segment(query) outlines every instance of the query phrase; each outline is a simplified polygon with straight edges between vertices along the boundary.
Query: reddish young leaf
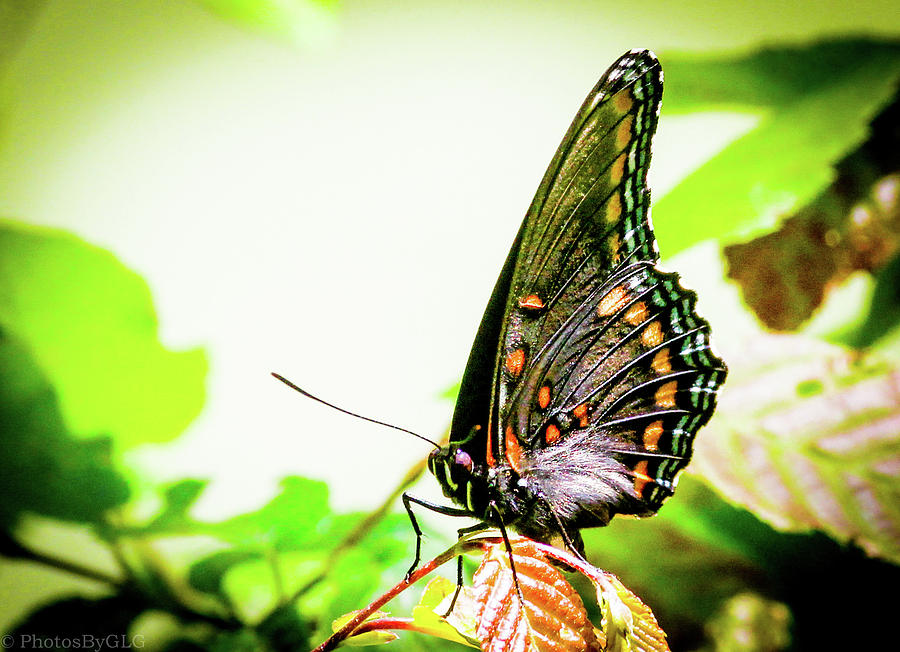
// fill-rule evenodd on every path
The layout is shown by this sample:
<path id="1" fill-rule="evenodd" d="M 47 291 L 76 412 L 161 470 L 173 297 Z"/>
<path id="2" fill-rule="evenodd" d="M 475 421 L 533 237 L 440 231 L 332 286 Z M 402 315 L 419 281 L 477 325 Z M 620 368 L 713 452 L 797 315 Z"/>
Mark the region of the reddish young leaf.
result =
<path id="1" fill-rule="evenodd" d="M 427 563 L 364 609 L 341 620 L 334 635 L 317 647 L 314 652 L 330 651 L 349 637 L 379 630 L 399 629 L 416 631 L 473 646 L 478 643 L 485 652 L 566 652 L 575 651 L 668 652 L 665 637 L 650 609 L 612 575 L 594 567 L 581 558 L 547 544 L 520 537 L 511 538 L 512 560 L 502 538 L 478 533 L 460 540 L 457 544 Z M 414 618 L 379 617 L 376 610 L 414 583 L 457 555 L 470 551 L 483 552 L 482 561 L 473 578 L 473 588 L 463 588 L 457 596 L 455 587 L 444 579 L 431 581 L 414 613 Z M 598 630 L 589 620 L 580 597 L 564 576 L 559 567 L 569 567 L 590 579 L 595 586 L 603 617 L 603 631 Z M 437 621 L 428 611 L 441 618 Z"/>
<path id="2" fill-rule="evenodd" d="M 488 546 L 481 563 L 473 578 L 473 596 L 478 603 L 477 618 L 477 636 L 484 652 L 520 652 L 594 650 L 600 649 L 592 624 L 588 619 L 582 601 L 558 568 L 550 563 L 536 543 L 526 539 L 516 538 L 511 540 L 516 575 L 521 593 L 521 598 L 517 591 L 507 550 L 502 542 Z"/>

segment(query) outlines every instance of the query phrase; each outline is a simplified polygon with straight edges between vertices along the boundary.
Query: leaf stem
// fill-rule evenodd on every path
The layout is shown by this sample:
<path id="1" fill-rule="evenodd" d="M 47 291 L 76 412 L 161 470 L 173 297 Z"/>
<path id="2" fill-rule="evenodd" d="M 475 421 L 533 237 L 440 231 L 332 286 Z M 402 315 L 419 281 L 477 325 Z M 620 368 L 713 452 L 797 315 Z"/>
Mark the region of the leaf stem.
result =
<path id="1" fill-rule="evenodd" d="M 372 602 L 366 607 L 358 612 L 355 617 L 348 622 L 311 652 L 326 652 L 334 649 L 344 640 L 354 633 L 366 620 L 371 615 L 410 586 L 443 564 L 465 551 L 475 547 L 481 547 L 480 543 L 464 539 L 428 562 L 423 564 L 407 578 L 404 579 Z"/>

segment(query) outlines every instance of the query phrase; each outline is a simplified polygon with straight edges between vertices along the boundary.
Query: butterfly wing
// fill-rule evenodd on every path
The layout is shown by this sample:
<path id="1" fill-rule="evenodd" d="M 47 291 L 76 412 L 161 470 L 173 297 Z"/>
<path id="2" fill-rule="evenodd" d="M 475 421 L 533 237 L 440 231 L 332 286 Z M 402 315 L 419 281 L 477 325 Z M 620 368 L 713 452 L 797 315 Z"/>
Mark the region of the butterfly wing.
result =
<path id="1" fill-rule="evenodd" d="M 644 49 L 625 53 L 601 79 L 583 103 L 543 179 L 506 262 L 473 347 L 454 416 L 450 438 L 491 465 L 508 464 L 531 483 L 564 522 L 574 527 L 605 524 L 613 513 L 652 514 L 672 491 L 676 474 L 688 462 L 693 435 L 707 421 L 715 405 L 715 392 L 725 377 L 724 367 L 708 348 L 709 325 L 694 314 L 694 295 L 680 287 L 676 276 L 655 270 L 658 255 L 649 215 L 650 202 L 646 179 L 662 90 L 662 71 L 654 55 Z"/>

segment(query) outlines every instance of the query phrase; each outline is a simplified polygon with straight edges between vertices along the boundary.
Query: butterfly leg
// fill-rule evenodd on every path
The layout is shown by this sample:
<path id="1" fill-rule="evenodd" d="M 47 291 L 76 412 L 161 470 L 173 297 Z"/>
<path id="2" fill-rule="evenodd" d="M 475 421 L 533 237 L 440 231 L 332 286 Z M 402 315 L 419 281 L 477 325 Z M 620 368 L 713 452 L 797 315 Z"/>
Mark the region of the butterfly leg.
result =
<path id="1" fill-rule="evenodd" d="M 437 504 L 416 497 L 404 492 L 402 496 L 403 505 L 406 510 L 416 536 L 416 544 L 415 557 L 413 562 L 406 574 L 406 579 L 408 580 L 419 564 L 421 555 L 421 541 L 423 534 L 413 511 L 412 505 L 415 504 L 434 512 L 450 516 L 461 517 L 470 517 L 473 515 L 469 511 Z"/>
<path id="2" fill-rule="evenodd" d="M 443 615 L 444 618 L 448 617 L 453 610 L 456 602 L 463 586 L 463 555 L 457 555 L 457 586 L 454 594 L 448 609 Z M 469 534 L 487 529 L 491 526 L 485 523 L 480 523 L 464 528 L 458 529 L 458 540 Z"/>
<path id="3" fill-rule="evenodd" d="M 554 518 L 559 529 L 560 533 L 567 548 L 578 558 L 587 563 L 585 556 L 583 539 L 578 531 L 575 531 L 574 538 L 569 534 L 561 520 L 554 510 L 550 506 L 550 511 Z"/>
<path id="4" fill-rule="evenodd" d="M 499 527 L 508 556 L 516 590 L 518 597 L 523 608 L 525 604 L 524 598 L 522 594 L 514 562 L 513 553 L 507 531 L 500 512 L 493 500 L 488 506 L 488 511 L 492 510 L 496 516 L 496 523 Z"/>

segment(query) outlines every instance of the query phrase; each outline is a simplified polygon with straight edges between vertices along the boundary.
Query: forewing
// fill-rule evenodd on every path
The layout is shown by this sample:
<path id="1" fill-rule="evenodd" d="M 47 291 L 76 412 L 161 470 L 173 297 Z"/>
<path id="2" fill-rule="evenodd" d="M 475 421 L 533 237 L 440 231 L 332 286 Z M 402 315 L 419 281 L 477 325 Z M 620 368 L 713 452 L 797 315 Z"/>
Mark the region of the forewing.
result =
<path id="1" fill-rule="evenodd" d="M 657 260 L 656 247 L 648 223 L 649 195 L 646 191 L 646 172 L 649 161 L 649 141 L 655 131 L 662 88 L 662 72 L 654 55 L 644 49 L 628 52 L 607 71 L 584 101 L 546 172 L 510 252 L 483 319 L 467 365 L 453 419 L 450 441 L 464 444 L 470 452 L 493 466 L 505 448 L 500 436 L 500 414 L 508 409 L 510 392 L 515 390 L 534 347 L 547 340 L 576 308 L 570 288 L 586 292 L 615 268 L 632 260 Z"/>

